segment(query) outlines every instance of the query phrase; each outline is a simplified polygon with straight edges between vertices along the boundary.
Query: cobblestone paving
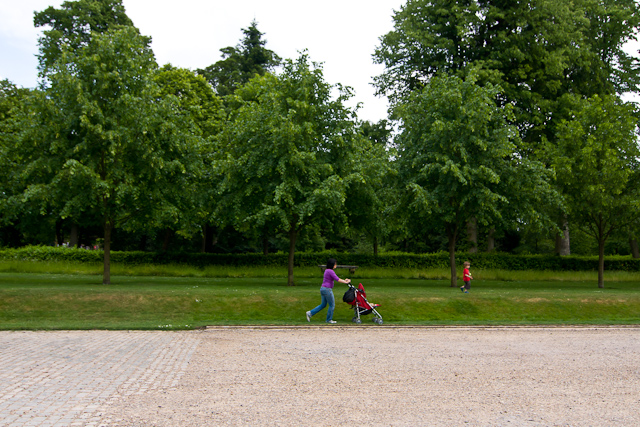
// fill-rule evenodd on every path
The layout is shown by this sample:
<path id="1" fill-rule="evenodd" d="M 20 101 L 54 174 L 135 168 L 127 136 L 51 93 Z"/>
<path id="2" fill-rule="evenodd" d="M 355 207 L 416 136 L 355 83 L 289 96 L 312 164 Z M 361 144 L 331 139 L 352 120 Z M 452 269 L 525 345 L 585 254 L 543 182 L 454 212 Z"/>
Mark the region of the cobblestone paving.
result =
<path id="1" fill-rule="evenodd" d="M 108 405 L 121 398 L 160 388 L 170 388 L 175 387 L 186 368 L 199 340 L 196 333 L 79 331 L 75 332 L 0 332 L 0 427 L 18 427 L 99 426 L 102 413 Z"/>

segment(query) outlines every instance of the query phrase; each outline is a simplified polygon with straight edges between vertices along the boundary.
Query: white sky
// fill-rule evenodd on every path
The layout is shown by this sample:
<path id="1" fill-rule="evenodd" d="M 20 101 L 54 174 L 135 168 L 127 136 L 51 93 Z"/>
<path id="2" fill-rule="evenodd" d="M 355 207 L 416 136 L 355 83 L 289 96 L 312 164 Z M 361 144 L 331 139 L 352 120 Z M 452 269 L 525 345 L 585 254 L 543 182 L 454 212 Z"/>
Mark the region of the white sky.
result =
<path id="1" fill-rule="evenodd" d="M 383 71 L 382 66 L 372 64 L 372 56 L 381 36 L 392 30 L 392 13 L 404 4 L 406 0 L 324 0 L 324 2 L 296 0 L 123 0 L 128 15 L 143 34 L 153 38 L 152 47 L 161 66 L 167 63 L 190 69 L 203 68 L 220 60 L 220 48 L 237 45 L 243 35 L 241 29 L 247 28 L 254 19 L 267 42 L 267 47 L 283 58 L 297 58 L 300 50 L 307 49 L 311 60 L 324 63 L 325 80 L 332 84 L 340 83 L 353 88 L 355 93 L 351 106 L 361 103 L 359 118 L 376 122 L 387 117 L 387 100 L 375 97 L 371 79 Z M 45 10 L 48 6 L 60 7 L 62 0 L 0 0 L 0 79 L 6 78 L 19 86 L 35 87 L 37 83 L 37 43 L 41 30 L 33 28 L 33 12 Z M 637 53 L 640 43 L 627 48 Z"/>
<path id="2" fill-rule="evenodd" d="M 350 106 L 361 103 L 359 118 L 374 121 L 386 118 L 387 103 L 385 98 L 375 97 L 371 78 L 381 73 L 384 68 L 373 64 L 372 57 L 379 38 L 391 30 L 393 11 L 399 9 L 406 0 L 325 0 L 321 2 L 295 0 L 122 0 L 128 15 L 143 34 L 153 38 L 152 46 L 159 65 L 170 63 L 176 66 L 193 69 L 203 68 L 221 59 L 220 49 L 227 46 L 236 46 L 243 36 L 241 29 L 247 28 L 254 19 L 267 42 L 266 46 L 283 58 L 297 58 L 300 50 L 307 49 L 311 60 L 324 63 L 325 80 L 331 84 L 341 83 L 354 89 L 355 95 Z M 60 7 L 62 0 L 1 0 L 0 5 L 0 79 L 8 79 L 16 85 L 34 88 L 37 83 L 37 68 L 38 38 L 43 30 L 33 27 L 33 12 L 45 10 L 48 6 Z"/>

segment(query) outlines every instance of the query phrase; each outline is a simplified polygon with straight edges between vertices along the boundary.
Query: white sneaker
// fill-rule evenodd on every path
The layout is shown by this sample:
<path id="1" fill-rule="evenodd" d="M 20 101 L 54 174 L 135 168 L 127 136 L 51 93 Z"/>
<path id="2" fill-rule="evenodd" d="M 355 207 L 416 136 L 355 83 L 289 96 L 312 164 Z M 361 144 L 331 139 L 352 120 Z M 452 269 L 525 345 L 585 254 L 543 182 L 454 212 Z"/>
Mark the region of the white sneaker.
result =
<path id="1" fill-rule="evenodd" d="M 332 324 L 336 324 L 338 322 L 334 320 L 331 320 L 326 323 Z"/>
<path id="2" fill-rule="evenodd" d="M 311 318 L 311 313 L 312 312 L 308 311 L 306 313 L 306 318 L 309 323 Z"/>

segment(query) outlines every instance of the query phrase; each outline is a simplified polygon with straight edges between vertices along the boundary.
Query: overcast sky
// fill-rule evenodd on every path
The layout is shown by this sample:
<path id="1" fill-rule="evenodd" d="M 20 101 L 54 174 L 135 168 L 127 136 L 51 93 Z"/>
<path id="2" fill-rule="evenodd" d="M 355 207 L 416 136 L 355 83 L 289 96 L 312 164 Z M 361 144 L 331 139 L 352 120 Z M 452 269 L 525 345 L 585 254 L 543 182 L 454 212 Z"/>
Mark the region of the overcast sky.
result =
<path id="1" fill-rule="evenodd" d="M 352 106 L 361 102 L 360 118 L 375 121 L 386 118 L 387 99 L 373 96 L 372 77 L 381 73 L 384 68 L 373 64 L 372 55 L 380 37 L 392 29 L 393 10 L 398 10 L 405 0 L 325 0 L 321 2 L 291 0 L 122 0 L 128 15 L 143 34 L 152 37 L 152 46 L 159 65 L 170 63 L 176 66 L 193 69 L 203 68 L 221 59 L 220 49 L 227 46 L 235 46 L 243 36 L 241 29 L 247 28 L 254 19 L 258 22 L 258 29 L 265 34 L 266 46 L 283 58 L 297 58 L 300 50 L 307 49 L 311 60 L 324 63 L 325 80 L 331 84 L 341 83 L 355 90 Z M 37 83 L 37 41 L 43 30 L 33 27 L 33 12 L 45 10 L 48 6 L 60 7 L 62 0 L 0 0 L 0 79 L 8 79 L 18 86 L 35 87 Z"/>
<path id="2" fill-rule="evenodd" d="M 324 63 L 325 80 L 332 84 L 340 83 L 353 88 L 356 93 L 351 106 L 361 102 L 360 118 L 375 122 L 386 117 L 387 99 L 373 96 L 372 77 L 381 73 L 384 68 L 373 64 L 372 55 L 380 37 L 391 30 L 393 12 L 404 4 L 406 0 L 328 0 L 312 2 L 297 0 L 123 0 L 128 15 L 143 34 L 153 37 L 152 47 L 161 66 L 167 63 L 191 69 L 203 68 L 220 60 L 220 48 L 237 45 L 243 35 L 241 29 L 247 28 L 254 18 L 267 41 L 267 47 L 283 58 L 297 58 L 300 50 L 307 49 L 311 60 Z M 42 31 L 33 27 L 33 12 L 45 10 L 48 6 L 60 7 L 62 0 L 0 0 L 0 79 L 8 79 L 19 86 L 35 87 L 37 82 L 37 40 Z M 636 42 L 629 50 L 639 50 Z"/>

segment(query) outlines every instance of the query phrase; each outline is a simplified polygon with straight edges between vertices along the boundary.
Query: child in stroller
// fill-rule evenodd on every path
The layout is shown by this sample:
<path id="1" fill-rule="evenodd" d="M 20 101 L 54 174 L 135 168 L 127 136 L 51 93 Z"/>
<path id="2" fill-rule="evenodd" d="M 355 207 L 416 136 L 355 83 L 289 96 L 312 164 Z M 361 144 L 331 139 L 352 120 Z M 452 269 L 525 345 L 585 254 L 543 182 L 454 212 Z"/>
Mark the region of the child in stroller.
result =
<path id="1" fill-rule="evenodd" d="M 361 316 L 367 315 L 373 313 L 374 315 L 373 322 L 379 325 L 383 325 L 383 319 L 376 309 L 380 305 L 378 304 L 369 303 L 366 298 L 366 293 L 361 282 L 357 289 L 349 283 L 349 288 L 345 293 L 343 297 L 343 301 L 351 305 L 354 310 L 354 316 L 351 320 L 357 324 L 361 324 Z"/>

